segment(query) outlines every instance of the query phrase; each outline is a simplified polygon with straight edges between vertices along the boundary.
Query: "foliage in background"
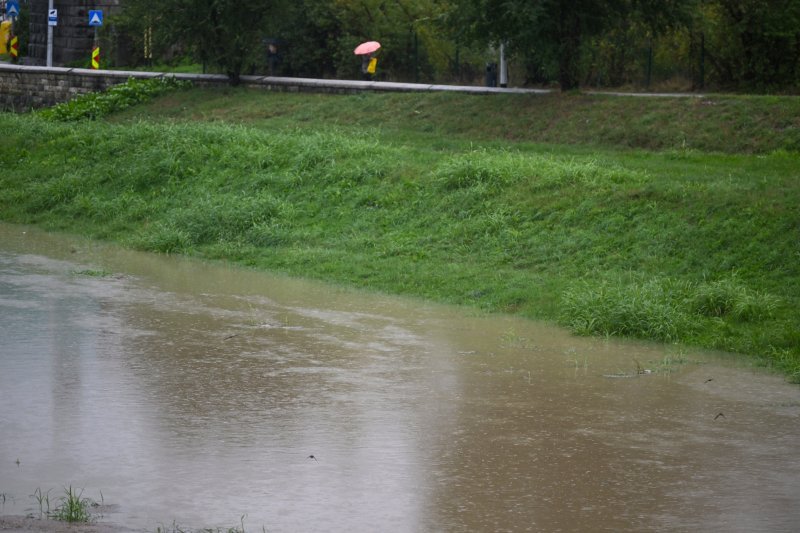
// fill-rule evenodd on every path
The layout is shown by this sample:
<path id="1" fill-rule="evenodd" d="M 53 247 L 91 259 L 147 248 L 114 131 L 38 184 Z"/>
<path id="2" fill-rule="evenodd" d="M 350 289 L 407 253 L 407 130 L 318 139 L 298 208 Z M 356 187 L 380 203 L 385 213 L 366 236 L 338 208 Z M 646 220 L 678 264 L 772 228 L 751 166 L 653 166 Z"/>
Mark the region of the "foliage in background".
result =
<path id="1" fill-rule="evenodd" d="M 360 61 L 353 54 L 354 47 L 365 40 L 379 40 L 383 45 L 379 63 L 379 79 L 432 80 L 467 72 L 475 75 L 467 66 L 478 57 L 463 45 L 456 53 L 456 46 L 441 23 L 444 10 L 441 0 L 405 0 L 387 3 L 376 0 L 336 1 L 323 2 L 307 0 L 262 3 L 220 2 L 204 3 L 199 13 L 190 10 L 179 16 L 171 13 L 170 9 L 186 7 L 176 1 L 167 2 L 165 12 L 154 16 L 151 3 L 143 0 L 128 0 L 124 13 L 116 18 L 121 31 L 131 35 L 137 50 L 142 50 L 144 37 L 149 27 L 157 62 L 174 61 L 188 53 L 210 67 L 230 75 L 271 72 L 276 75 L 360 78 Z M 277 49 L 276 62 L 270 67 L 267 57 L 267 46 L 272 43 Z M 248 23 L 244 28 L 235 21 L 246 17 Z"/>
<path id="2" fill-rule="evenodd" d="M 567 91 L 579 86 L 579 71 L 581 47 L 587 37 L 601 32 L 609 22 L 622 15 L 620 2 L 612 0 L 541 0 L 537 1 L 479 0 L 463 0 L 455 3 L 450 15 L 453 25 L 468 28 L 465 35 L 469 41 L 480 41 L 497 44 L 506 43 L 510 51 L 534 61 L 543 58 L 549 58 L 557 68 L 555 75 L 562 90 Z"/>
<path id="3" fill-rule="evenodd" d="M 628 4 L 624 10 L 625 14 L 608 20 L 603 31 L 593 36 L 584 43 L 581 52 L 580 72 L 582 85 L 619 87 L 629 85 L 643 85 L 648 88 L 654 79 L 671 79 L 687 77 L 686 70 L 679 58 L 688 53 L 686 49 L 680 51 L 680 44 L 688 41 L 688 37 L 680 31 L 691 21 L 691 10 L 692 2 L 684 0 L 642 0 Z M 664 56 L 665 50 L 674 55 Z"/>
<path id="4" fill-rule="evenodd" d="M 705 58 L 708 74 L 724 87 L 732 87 L 752 91 L 767 91 L 800 85 L 800 0 L 742 0 L 735 2 L 724 0 L 714 0 L 701 5 L 699 11 L 700 21 L 699 28 L 705 40 Z"/>
<path id="5" fill-rule="evenodd" d="M 265 3 L 259 0 L 171 0 L 159 3 L 158 9 L 153 9 L 152 2 L 132 0 L 125 3 L 125 12 L 117 18 L 119 27 L 131 35 L 135 50 L 143 50 L 148 39 L 156 60 L 160 61 L 166 56 L 179 56 L 188 54 L 204 65 L 215 67 L 228 76 L 232 85 L 238 85 L 241 74 L 247 74 L 263 52 L 262 42 L 265 25 L 281 6 L 282 2 Z"/>
<path id="6" fill-rule="evenodd" d="M 268 73 L 293 76 L 359 78 L 359 62 L 351 52 L 360 41 L 377 40 L 384 44 L 379 56 L 378 80 L 483 83 L 486 62 L 498 62 L 497 44 L 507 43 L 512 85 L 558 83 L 564 91 L 583 85 L 602 87 L 638 87 L 679 90 L 715 88 L 752 91 L 798 91 L 800 75 L 800 0 L 579 0 L 401 0 L 393 3 L 379 0 L 280 0 L 266 4 L 257 0 L 163 0 L 156 11 L 148 0 L 126 0 L 124 13 L 111 17 L 104 31 L 132 50 L 130 64 L 192 62 L 229 75 L 235 84 L 241 74 Z M 153 60 L 142 60 L 146 34 L 152 40 Z M 276 44 L 278 53 L 270 67 L 267 57 L 267 44 Z"/>
<path id="7" fill-rule="evenodd" d="M 170 77 L 160 77 L 149 79 L 140 79 L 130 78 L 127 82 L 112 87 L 105 92 L 81 94 L 66 102 L 35 112 L 45 119 L 59 121 L 94 120 L 112 113 L 143 102 L 170 91 L 191 86 L 190 82 L 178 80 Z"/>

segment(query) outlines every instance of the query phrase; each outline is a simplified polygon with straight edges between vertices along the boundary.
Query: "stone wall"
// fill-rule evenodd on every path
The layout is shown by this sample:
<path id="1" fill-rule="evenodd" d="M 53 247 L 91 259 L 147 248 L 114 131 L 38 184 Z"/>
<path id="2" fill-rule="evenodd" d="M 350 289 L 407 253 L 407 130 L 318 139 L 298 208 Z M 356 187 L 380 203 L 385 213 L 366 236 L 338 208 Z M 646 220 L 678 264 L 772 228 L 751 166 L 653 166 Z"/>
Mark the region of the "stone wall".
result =
<path id="1" fill-rule="evenodd" d="M 0 110 L 26 111 L 33 108 L 44 107 L 67 101 L 78 94 L 101 91 L 119 83 L 123 83 L 130 77 L 130 73 L 107 71 L 97 71 L 56 67 L 50 68 L 43 67 L 0 64 Z"/>
<path id="2" fill-rule="evenodd" d="M 79 94 L 101 91 L 126 81 L 131 77 L 143 79 L 165 76 L 190 81 L 197 86 L 214 87 L 226 87 L 229 79 L 223 75 L 199 74 L 166 74 L 160 73 L 100 70 L 54 67 L 25 66 L 0 63 L 0 109 L 22 112 L 67 101 Z M 271 91 L 343 93 L 372 92 L 403 92 L 442 91 L 478 94 L 505 93 L 547 93 L 547 90 L 458 86 L 341 80 L 275 77 L 263 76 L 241 76 L 242 86 Z"/>

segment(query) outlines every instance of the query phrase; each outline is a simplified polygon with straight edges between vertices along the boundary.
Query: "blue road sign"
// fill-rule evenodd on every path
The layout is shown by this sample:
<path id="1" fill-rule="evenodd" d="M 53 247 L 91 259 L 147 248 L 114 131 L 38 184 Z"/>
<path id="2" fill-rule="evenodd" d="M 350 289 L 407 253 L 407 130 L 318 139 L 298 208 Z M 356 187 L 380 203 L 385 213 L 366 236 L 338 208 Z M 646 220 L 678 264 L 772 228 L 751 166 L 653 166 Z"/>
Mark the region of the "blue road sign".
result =
<path id="1" fill-rule="evenodd" d="M 96 26 L 94 27 L 102 26 L 103 22 L 103 12 L 100 10 L 89 10 L 89 26 Z"/>
<path id="2" fill-rule="evenodd" d="M 17 0 L 8 0 L 6 3 L 6 12 L 8 16 L 13 17 L 18 17 L 20 10 L 19 4 Z"/>
<path id="3" fill-rule="evenodd" d="M 58 10 L 56 9 L 48 9 L 48 25 L 51 26 L 57 26 L 58 14 Z"/>

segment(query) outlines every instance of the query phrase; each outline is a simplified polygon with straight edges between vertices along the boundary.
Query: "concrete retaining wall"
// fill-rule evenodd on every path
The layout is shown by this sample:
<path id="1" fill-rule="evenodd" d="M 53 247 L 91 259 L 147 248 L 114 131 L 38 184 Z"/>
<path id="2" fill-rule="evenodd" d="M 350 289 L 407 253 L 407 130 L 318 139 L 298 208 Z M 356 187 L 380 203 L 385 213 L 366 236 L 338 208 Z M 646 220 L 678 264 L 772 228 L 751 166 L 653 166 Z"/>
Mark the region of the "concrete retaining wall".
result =
<path id="1" fill-rule="evenodd" d="M 0 110 L 26 111 L 35 108 L 44 107 L 67 101 L 78 94 L 101 91 L 119 83 L 123 83 L 132 77 L 143 79 L 165 76 L 190 81 L 199 86 L 228 86 L 228 78 L 223 75 L 177 74 L 79 69 L 75 68 L 24 66 L 0 63 Z M 463 92 L 477 94 L 506 93 L 545 93 L 550 91 L 538 90 L 420 84 L 317 79 L 258 76 L 242 76 L 241 82 L 243 86 L 275 91 L 345 93 L 354 93 L 368 91 L 403 92 L 438 91 Z"/>

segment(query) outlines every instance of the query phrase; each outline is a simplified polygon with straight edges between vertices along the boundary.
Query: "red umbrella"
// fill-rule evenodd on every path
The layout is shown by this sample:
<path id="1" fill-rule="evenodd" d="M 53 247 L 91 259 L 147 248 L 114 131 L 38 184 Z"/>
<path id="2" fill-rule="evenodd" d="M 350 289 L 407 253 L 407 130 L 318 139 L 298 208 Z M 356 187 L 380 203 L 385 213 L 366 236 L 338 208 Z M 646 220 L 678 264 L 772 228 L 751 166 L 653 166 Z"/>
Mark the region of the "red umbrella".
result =
<path id="1" fill-rule="evenodd" d="M 354 55 L 364 55 L 369 54 L 378 50 L 381 46 L 380 42 L 374 41 L 369 41 L 361 44 L 356 47 L 354 51 Z"/>

